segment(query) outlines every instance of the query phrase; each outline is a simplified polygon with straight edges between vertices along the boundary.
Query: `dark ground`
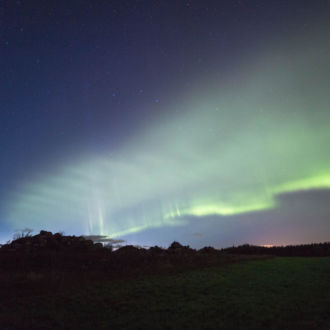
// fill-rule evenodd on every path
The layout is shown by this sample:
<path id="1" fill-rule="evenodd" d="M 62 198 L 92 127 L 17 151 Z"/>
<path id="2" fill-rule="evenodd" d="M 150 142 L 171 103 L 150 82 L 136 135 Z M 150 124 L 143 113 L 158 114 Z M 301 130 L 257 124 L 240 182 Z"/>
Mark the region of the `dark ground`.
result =
<path id="1" fill-rule="evenodd" d="M 38 291 L 39 274 L 30 273 L 29 281 L 34 283 L 35 290 L 27 291 L 16 289 L 11 296 L 1 296 L 0 321 L 0 329 L 183 329 L 330 329 L 330 258 L 290 258 L 278 257 L 268 259 L 238 262 L 215 267 L 185 271 L 175 274 L 143 276 L 139 278 L 114 279 L 100 283 L 92 282 L 83 288 L 68 287 L 48 292 Z"/>
<path id="2" fill-rule="evenodd" d="M 0 330 L 11 329 L 182 329 L 301 329 L 330 330 L 330 257 L 316 257 L 328 253 L 329 243 L 274 249 L 274 254 L 286 253 L 289 257 L 267 255 L 271 250 L 247 245 L 219 251 L 209 247 L 197 251 L 175 242 L 167 249 L 155 247 L 148 250 L 127 246 L 114 252 L 81 237 L 68 236 L 42 231 L 39 235 L 22 237 L 0 248 Z M 291 257 L 296 254 L 314 257 Z"/>

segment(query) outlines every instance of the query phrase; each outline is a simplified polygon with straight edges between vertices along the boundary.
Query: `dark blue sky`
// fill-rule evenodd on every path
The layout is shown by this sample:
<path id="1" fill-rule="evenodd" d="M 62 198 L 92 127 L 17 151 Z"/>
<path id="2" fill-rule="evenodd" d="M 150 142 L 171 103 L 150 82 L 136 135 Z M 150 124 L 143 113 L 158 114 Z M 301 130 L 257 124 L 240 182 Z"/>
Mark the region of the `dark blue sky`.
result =
<path id="1" fill-rule="evenodd" d="M 17 228 L 65 230 L 77 233 L 124 235 L 139 233 L 135 241 L 142 245 L 149 230 L 157 230 L 171 240 L 177 227 L 166 223 L 168 218 L 178 219 L 182 231 L 192 223 L 182 219 L 192 216 L 207 217 L 211 214 L 222 217 L 252 210 L 257 212 L 260 198 L 259 183 L 264 180 L 273 192 L 261 203 L 267 210 L 278 195 L 295 189 L 280 189 L 306 179 L 315 182 L 306 186 L 296 185 L 296 190 L 330 188 L 326 182 L 330 173 L 325 152 L 328 113 L 324 106 L 327 102 L 329 39 L 330 1 L 196 1 L 25 1 L 4 1 L 0 6 L 1 23 L 0 36 L 0 146 L 1 150 L 0 229 L 4 238 Z M 291 147 L 301 149 L 298 123 L 309 122 L 310 133 L 315 139 L 310 144 L 310 151 L 318 144 L 320 150 L 315 154 L 306 154 L 308 167 L 293 169 L 302 162 L 299 153 L 289 156 L 290 149 L 281 149 L 276 156 L 289 161 L 285 169 L 268 165 L 266 151 L 275 146 L 276 135 L 269 137 L 269 142 L 249 158 L 257 159 L 265 174 L 253 183 L 239 185 L 236 181 L 223 184 L 225 176 L 219 177 L 215 169 L 228 173 L 230 165 L 236 166 L 240 152 L 239 141 L 248 141 L 255 146 L 254 138 L 249 136 L 258 130 L 255 125 L 265 125 L 265 132 L 282 130 L 281 121 L 289 111 L 291 120 L 284 131 L 298 142 Z M 87 200 L 91 214 L 88 220 L 70 210 L 85 205 Z M 274 99 L 287 100 L 278 110 L 266 109 L 267 118 L 258 112 L 266 104 L 278 106 Z M 63 204 L 66 192 L 70 195 L 81 194 L 83 198 L 70 205 Z M 245 238 L 238 228 L 228 241 L 237 242 Z M 312 107 L 299 107 L 299 103 L 316 105 L 313 123 L 309 118 Z M 252 107 L 249 124 L 242 114 L 245 106 Z M 41 197 L 48 200 L 40 211 L 33 213 Z M 53 180 L 57 180 L 52 193 L 45 192 L 41 187 L 52 185 Z M 93 193 L 85 195 L 93 171 Z M 244 208 L 240 195 L 248 196 L 254 195 Z M 220 156 L 220 149 L 227 151 L 226 166 Z M 223 115 L 215 115 L 212 110 L 225 107 Z M 317 134 L 311 134 L 320 121 L 323 125 Z M 57 209 L 65 210 L 57 213 L 58 227 L 52 218 Z M 208 230 L 205 226 L 203 243 L 207 244 Z M 269 232 L 267 240 L 281 241 Z M 205 151 L 211 146 L 215 148 L 212 157 Z M 100 160 L 115 163 L 104 168 Z M 217 122 L 224 126 L 218 132 L 215 127 Z M 284 82 L 288 84 L 283 91 L 278 89 Z M 162 215 L 154 223 L 155 212 Z M 185 133 L 177 132 L 186 124 Z M 279 113 L 284 113 L 281 118 L 272 118 Z M 183 180 L 182 173 L 192 173 Z M 217 196 L 216 187 L 220 187 L 221 195 Z M 261 92 L 258 86 L 269 86 Z M 151 174 L 156 165 L 160 171 Z M 248 135 L 240 135 L 248 127 Z M 201 192 L 190 195 L 191 189 Z M 224 206 L 236 211 L 224 211 Z M 322 239 L 317 234 L 311 240 Z M 213 164 L 207 169 L 203 163 Z M 174 176 L 170 186 L 168 178 Z M 313 82 L 304 79 L 312 76 Z M 77 194 L 75 183 L 80 185 Z"/>

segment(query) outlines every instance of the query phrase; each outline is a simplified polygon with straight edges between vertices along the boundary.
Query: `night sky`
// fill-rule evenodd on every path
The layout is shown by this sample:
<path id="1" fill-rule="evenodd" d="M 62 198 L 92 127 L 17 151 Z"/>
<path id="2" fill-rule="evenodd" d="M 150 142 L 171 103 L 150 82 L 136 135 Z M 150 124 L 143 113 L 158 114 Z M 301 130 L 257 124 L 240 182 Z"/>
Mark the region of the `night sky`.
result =
<path id="1" fill-rule="evenodd" d="M 179 0 L 125 1 L 59 0 L 55 1 L 27 0 L 9 0 L 0 3 L 0 179 L 0 243 L 10 239 L 14 231 L 28 227 L 36 233 L 41 229 L 78 235 L 108 235 L 112 238 L 124 239 L 130 244 L 168 246 L 174 239 L 197 248 L 207 245 L 222 247 L 237 244 L 291 244 L 330 241 L 330 1 L 278 0 L 243 1 Z"/>

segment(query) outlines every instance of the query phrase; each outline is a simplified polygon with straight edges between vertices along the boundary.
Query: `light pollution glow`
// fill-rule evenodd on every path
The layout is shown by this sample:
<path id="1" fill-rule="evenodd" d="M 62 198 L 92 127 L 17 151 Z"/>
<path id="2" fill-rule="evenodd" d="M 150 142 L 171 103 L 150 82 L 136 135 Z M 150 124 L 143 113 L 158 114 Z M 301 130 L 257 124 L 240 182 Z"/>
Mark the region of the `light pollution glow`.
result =
<path id="1" fill-rule="evenodd" d="M 228 81 L 205 80 L 200 88 L 182 97 L 186 100 L 172 109 L 164 109 L 164 116 L 146 125 L 146 129 L 122 150 L 111 156 L 74 155 L 65 163 L 55 165 L 53 173 L 40 173 L 21 183 L 21 187 L 11 195 L 6 207 L 7 221 L 15 227 L 49 228 L 57 231 L 79 227 L 84 234 L 98 234 L 116 237 L 154 227 L 189 225 L 185 216 L 189 215 L 201 217 L 213 214 L 225 216 L 276 208 L 276 196 L 282 193 L 319 188 L 330 188 L 330 158 L 329 147 L 330 135 L 329 84 L 330 68 L 327 43 L 314 40 L 299 45 L 278 45 L 264 52 Z"/>

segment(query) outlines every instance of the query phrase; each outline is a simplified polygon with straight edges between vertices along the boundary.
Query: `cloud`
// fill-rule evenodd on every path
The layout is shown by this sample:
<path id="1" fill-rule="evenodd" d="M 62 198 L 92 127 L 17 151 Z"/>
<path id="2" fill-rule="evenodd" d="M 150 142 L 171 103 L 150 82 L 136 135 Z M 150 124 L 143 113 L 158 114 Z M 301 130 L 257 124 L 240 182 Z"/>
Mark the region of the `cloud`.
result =
<path id="1" fill-rule="evenodd" d="M 103 243 L 114 244 L 118 244 L 126 242 L 125 240 L 121 239 L 114 239 L 109 237 L 105 235 L 84 235 L 83 237 L 87 239 L 91 240 L 95 243 Z"/>

